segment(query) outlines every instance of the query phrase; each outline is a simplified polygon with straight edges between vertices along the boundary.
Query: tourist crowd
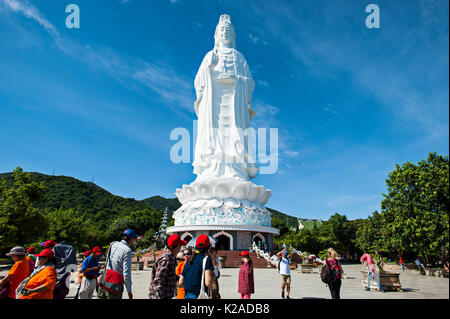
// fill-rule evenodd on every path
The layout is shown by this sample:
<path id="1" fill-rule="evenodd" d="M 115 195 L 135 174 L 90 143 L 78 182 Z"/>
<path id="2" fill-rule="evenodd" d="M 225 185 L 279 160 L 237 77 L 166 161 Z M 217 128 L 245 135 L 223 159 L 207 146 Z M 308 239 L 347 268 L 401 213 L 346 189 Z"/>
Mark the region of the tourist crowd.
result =
<path id="1" fill-rule="evenodd" d="M 219 282 L 221 266 L 216 249 L 207 235 L 200 235 L 195 240 L 195 247 L 187 247 L 187 243 L 177 235 L 172 235 L 167 239 L 166 248 L 162 256 L 155 261 L 152 268 L 149 292 L 149 299 L 221 299 Z M 83 253 L 83 259 L 78 268 L 77 278 L 78 290 L 74 299 L 92 299 L 95 292 L 98 299 L 121 299 L 126 288 L 129 300 L 133 298 L 131 273 L 132 251 L 140 237 L 132 230 L 128 229 L 122 235 L 122 239 L 111 243 L 106 253 L 106 264 L 100 267 L 99 258 L 102 254 L 100 247 L 96 247 Z M 55 247 L 57 243 L 49 240 L 41 244 L 44 250 L 37 254 L 35 247 L 30 247 L 26 250 L 22 247 L 14 247 L 6 255 L 12 258 L 14 263 L 7 276 L 0 280 L 0 298 L 19 299 L 54 299 L 57 282 Z M 340 258 L 333 248 L 329 248 L 321 272 L 321 280 L 328 285 L 332 299 L 340 299 L 340 290 L 344 273 Z M 253 263 L 247 250 L 240 253 L 242 265 L 239 271 L 237 290 L 242 299 L 250 299 L 255 292 Z M 290 299 L 291 281 L 290 267 L 292 263 L 287 249 L 283 246 L 283 250 L 276 254 L 281 282 L 281 298 Z M 373 278 L 380 291 L 384 292 L 372 256 L 365 252 L 359 260 L 367 267 L 366 290 L 370 291 L 370 283 Z M 419 270 L 423 270 L 423 265 L 418 258 L 417 264 Z M 399 262 L 404 272 L 404 263 L 400 256 Z"/>

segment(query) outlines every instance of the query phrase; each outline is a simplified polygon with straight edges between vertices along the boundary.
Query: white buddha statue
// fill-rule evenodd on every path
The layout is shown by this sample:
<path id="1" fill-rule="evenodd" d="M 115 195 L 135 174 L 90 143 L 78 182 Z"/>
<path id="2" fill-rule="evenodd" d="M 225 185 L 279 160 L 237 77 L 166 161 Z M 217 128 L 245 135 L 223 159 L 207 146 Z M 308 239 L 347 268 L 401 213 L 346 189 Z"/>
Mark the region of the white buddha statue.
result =
<path id="1" fill-rule="evenodd" d="M 221 15 L 220 20 L 215 32 L 215 48 L 206 54 L 197 73 L 194 84 L 197 97 L 194 105 L 198 120 L 197 140 L 195 149 L 194 168 L 194 173 L 198 175 L 197 180 L 202 180 L 221 177 L 226 178 L 233 178 L 246 181 L 255 177 L 257 169 L 249 156 L 248 147 L 248 138 L 245 131 L 250 127 L 250 121 L 255 113 L 251 108 L 254 83 L 250 70 L 243 55 L 236 50 L 234 28 L 231 23 L 229 15 Z"/>
<path id="2" fill-rule="evenodd" d="M 250 225 L 270 227 L 270 213 L 264 206 L 272 192 L 250 181 L 258 171 L 249 153 L 249 136 L 247 131 L 250 127 L 250 122 L 255 113 L 251 108 L 254 83 L 250 70 L 243 55 L 236 50 L 234 28 L 228 15 L 221 15 L 215 33 L 215 48 L 206 54 L 196 75 L 194 83 L 197 98 L 194 105 L 198 120 L 197 135 L 193 166 L 197 177 L 195 181 L 176 190 L 176 194 L 182 206 L 174 213 L 175 226 L 196 225 Z"/>

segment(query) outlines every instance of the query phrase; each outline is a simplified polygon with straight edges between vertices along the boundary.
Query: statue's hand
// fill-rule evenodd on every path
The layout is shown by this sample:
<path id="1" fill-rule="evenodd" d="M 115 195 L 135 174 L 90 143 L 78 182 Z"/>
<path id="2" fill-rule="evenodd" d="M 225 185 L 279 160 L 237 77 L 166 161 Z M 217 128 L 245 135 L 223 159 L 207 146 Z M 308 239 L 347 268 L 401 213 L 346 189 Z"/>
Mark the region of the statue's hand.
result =
<path id="1" fill-rule="evenodd" d="M 211 65 L 209 66 L 214 67 L 216 64 L 217 66 L 218 60 L 218 56 L 216 50 L 214 50 L 212 54 L 211 63 Z"/>

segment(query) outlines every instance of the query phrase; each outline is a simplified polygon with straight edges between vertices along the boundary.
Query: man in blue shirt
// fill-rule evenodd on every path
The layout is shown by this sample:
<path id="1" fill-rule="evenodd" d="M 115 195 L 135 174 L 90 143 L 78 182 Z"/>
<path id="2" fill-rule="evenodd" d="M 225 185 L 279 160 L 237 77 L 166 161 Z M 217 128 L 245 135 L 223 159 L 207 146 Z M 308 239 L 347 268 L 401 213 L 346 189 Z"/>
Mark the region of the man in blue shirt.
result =
<path id="1" fill-rule="evenodd" d="M 81 284 L 79 294 L 79 299 L 92 299 L 95 290 L 97 286 L 97 276 L 98 278 L 100 268 L 97 256 L 101 254 L 101 249 L 97 246 L 93 248 L 91 253 L 88 257 L 83 260 L 82 265 L 80 270 L 84 275 Z"/>
<path id="2" fill-rule="evenodd" d="M 210 241 L 208 236 L 204 235 L 200 235 L 196 241 L 196 247 L 197 249 L 191 260 L 187 262 L 182 273 L 180 277 L 179 287 L 184 287 L 185 291 L 185 299 L 197 299 L 200 293 L 202 283 L 201 282 L 203 270 L 203 259 L 206 258 L 204 281 L 205 286 L 210 287 L 212 273 L 214 269 L 211 258 L 207 254 L 210 247 Z"/>

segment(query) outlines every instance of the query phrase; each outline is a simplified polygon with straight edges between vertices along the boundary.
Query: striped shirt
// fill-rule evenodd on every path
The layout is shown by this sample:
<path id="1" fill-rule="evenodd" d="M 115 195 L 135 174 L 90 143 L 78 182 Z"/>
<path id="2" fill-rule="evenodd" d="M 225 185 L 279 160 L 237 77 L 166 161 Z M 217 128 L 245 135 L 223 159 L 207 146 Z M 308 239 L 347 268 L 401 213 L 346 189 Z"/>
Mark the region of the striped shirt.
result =
<path id="1" fill-rule="evenodd" d="M 168 250 L 166 250 L 165 254 L 158 259 L 154 265 L 152 271 L 152 279 L 150 284 L 149 295 L 150 299 L 171 299 L 174 297 L 176 288 L 176 259 L 174 255 Z"/>
<path id="2" fill-rule="evenodd" d="M 126 288 L 128 293 L 132 293 L 131 267 L 132 259 L 132 251 L 125 240 L 121 240 L 123 241 L 113 243 L 110 250 L 110 254 L 109 258 L 108 269 L 111 269 L 121 274 L 123 274 L 124 278 L 124 284 Z"/>

